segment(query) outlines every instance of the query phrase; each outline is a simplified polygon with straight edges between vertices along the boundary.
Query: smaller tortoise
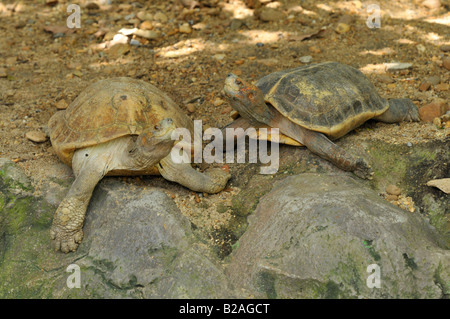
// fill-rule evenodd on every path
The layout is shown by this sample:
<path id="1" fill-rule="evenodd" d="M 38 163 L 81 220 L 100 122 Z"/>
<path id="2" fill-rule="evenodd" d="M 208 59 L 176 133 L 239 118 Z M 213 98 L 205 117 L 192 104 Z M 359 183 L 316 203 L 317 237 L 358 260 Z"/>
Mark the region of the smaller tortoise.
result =
<path id="1" fill-rule="evenodd" d="M 217 193 L 225 187 L 230 174 L 218 168 L 209 169 L 204 173 L 198 172 L 188 163 L 173 163 L 170 153 L 176 141 L 172 140 L 171 136 L 175 128 L 186 128 L 193 134 L 193 122 L 181 110 L 170 97 L 152 85 L 143 81 L 123 77 L 101 80 L 86 88 L 69 106 L 65 111 L 59 111 L 49 120 L 50 138 L 54 149 L 59 158 L 73 169 L 76 178 L 68 192 L 55 213 L 50 233 L 56 249 L 64 252 L 75 251 L 83 237 L 82 229 L 88 204 L 95 186 L 105 175 L 136 175 L 161 174 L 164 178 L 178 183 L 194 191 L 210 193 Z"/>
<path id="2" fill-rule="evenodd" d="M 370 119 L 391 123 L 403 121 L 419 121 L 418 108 L 408 99 L 392 99 L 388 101 L 379 96 L 371 82 L 358 70 L 347 65 L 335 62 L 325 62 L 272 73 L 262 78 L 254 85 L 248 84 L 232 73 L 227 76 L 224 89 L 230 100 L 231 106 L 241 115 L 226 128 L 270 127 L 279 129 L 280 135 L 279 142 L 287 144 L 305 146 L 312 152 L 333 163 L 341 169 L 354 172 L 358 176 L 362 178 L 370 178 L 372 174 L 371 168 L 364 159 L 355 157 L 338 146 L 331 141 L 342 136 Z M 258 133 L 258 139 L 270 139 L 270 134 L 263 136 Z"/>

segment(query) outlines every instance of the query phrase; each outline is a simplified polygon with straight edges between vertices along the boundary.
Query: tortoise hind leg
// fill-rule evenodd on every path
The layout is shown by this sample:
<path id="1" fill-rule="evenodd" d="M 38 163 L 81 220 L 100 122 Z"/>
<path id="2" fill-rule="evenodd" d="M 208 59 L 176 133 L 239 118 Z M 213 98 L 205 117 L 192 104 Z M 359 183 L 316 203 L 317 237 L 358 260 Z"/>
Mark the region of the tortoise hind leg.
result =
<path id="1" fill-rule="evenodd" d="M 157 166 L 159 171 L 164 178 L 170 181 L 176 182 L 196 192 L 204 192 L 212 194 L 217 193 L 224 189 L 231 175 L 219 168 L 213 168 L 208 170 L 204 173 L 199 172 L 192 167 L 190 163 L 186 162 L 182 163 L 175 163 L 171 158 L 170 154 L 162 159 Z"/>
<path id="2" fill-rule="evenodd" d="M 409 99 L 404 98 L 402 99 L 393 99 L 389 100 L 389 108 L 382 114 L 378 116 L 373 118 L 373 119 L 387 123 L 395 123 L 405 121 L 416 121 L 414 122 L 420 121 L 418 110 L 416 105 Z"/>

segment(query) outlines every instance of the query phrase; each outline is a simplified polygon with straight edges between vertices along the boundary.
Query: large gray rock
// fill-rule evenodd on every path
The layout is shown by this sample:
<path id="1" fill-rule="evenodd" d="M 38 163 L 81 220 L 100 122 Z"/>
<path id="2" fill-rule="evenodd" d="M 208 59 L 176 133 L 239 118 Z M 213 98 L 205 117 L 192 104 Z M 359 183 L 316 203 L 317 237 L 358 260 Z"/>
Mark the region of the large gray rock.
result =
<path id="1" fill-rule="evenodd" d="M 183 216 L 173 201 L 163 192 L 156 189 L 134 188 L 119 182 L 115 179 L 106 179 L 102 183 L 92 199 L 84 229 L 85 239 L 80 247 L 81 251 L 86 251 L 86 256 L 76 263 L 82 268 L 88 271 L 84 281 L 84 288 L 92 290 L 92 283 L 98 284 L 100 278 L 103 286 L 114 287 L 122 293 L 117 296 L 122 297 L 124 292 L 133 296 L 141 296 L 145 298 L 212 298 L 227 297 L 227 283 L 221 267 L 206 255 L 209 253 L 198 245 L 192 232 L 189 220 Z"/>
<path id="2" fill-rule="evenodd" d="M 276 183 L 272 190 L 260 200 L 255 212 L 249 217 L 249 228 L 240 239 L 238 248 L 233 254 L 227 273 L 235 287 L 243 287 L 246 295 L 258 297 L 285 298 L 440 298 L 449 293 L 449 278 L 450 255 L 434 231 L 420 215 L 404 211 L 388 203 L 374 192 L 348 176 L 336 175 L 302 174 L 289 177 Z M 368 265 L 378 264 L 381 274 L 381 288 L 368 288 L 367 277 L 375 274 L 368 273 Z"/>

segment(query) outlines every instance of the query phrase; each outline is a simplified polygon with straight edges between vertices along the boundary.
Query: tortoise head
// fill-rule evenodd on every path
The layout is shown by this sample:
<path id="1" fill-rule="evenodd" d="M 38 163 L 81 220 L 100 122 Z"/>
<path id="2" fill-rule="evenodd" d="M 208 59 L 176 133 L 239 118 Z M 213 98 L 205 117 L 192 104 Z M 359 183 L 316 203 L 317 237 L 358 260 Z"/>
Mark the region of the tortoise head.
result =
<path id="1" fill-rule="evenodd" d="M 230 100 L 232 107 L 239 112 L 241 116 L 250 120 L 255 120 L 262 123 L 261 119 L 266 119 L 269 113 L 270 115 L 269 109 L 266 104 L 264 98 L 262 91 L 257 87 L 251 84 L 245 82 L 234 74 L 231 73 L 227 75 L 225 82 L 224 90 Z"/>

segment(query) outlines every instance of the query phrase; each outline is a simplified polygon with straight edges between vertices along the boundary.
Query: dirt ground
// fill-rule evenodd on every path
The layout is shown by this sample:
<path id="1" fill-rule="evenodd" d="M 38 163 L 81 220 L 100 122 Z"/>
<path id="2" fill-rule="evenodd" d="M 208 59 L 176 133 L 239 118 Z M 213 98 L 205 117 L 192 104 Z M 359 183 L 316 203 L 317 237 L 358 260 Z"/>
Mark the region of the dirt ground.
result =
<path id="1" fill-rule="evenodd" d="M 338 61 L 358 68 L 369 77 L 379 93 L 386 98 L 410 97 L 419 108 L 430 103 L 449 100 L 449 71 L 443 60 L 449 56 L 450 32 L 450 4 L 445 0 L 355 1 L 230 0 L 226 1 L 207 0 L 102 1 L 98 6 L 89 1 L 66 1 L 62 0 L 16 1 L 7 0 L 0 3 L 0 156 L 18 162 L 38 185 L 59 162 L 48 138 L 46 126 L 49 119 L 58 109 L 64 108 L 89 84 L 108 77 L 127 76 L 148 81 L 169 94 L 191 118 L 203 120 L 204 127 L 222 127 L 231 122 L 231 109 L 223 91 L 225 75 L 231 71 L 248 80 L 255 80 L 272 72 L 303 65 L 310 55 L 311 62 Z M 450 128 L 445 122 L 421 122 L 396 125 L 377 124 L 374 129 L 359 128 L 347 139 L 378 139 L 395 144 L 449 138 Z M 158 179 L 180 206 L 193 207 L 203 199 L 199 195 Z M 206 204 L 202 212 L 216 228 L 227 221 L 231 216 Z M 68 10 L 68 4 L 77 2 L 81 9 L 80 28 L 67 29 L 67 22 L 74 11 Z M 372 1 L 380 7 L 380 28 L 370 28 L 366 23 L 373 11 L 367 11 Z M 216 202 L 227 203 L 237 190 L 230 187 L 227 191 L 210 197 Z M 386 71 L 386 63 L 411 63 L 410 67 L 397 71 Z M 151 178 L 129 178 L 133 184 L 156 185 Z M 430 77 L 436 82 L 426 90 L 418 87 Z M 184 213 L 195 216 L 199 211 L 185 208 Z M 32 142 L 37 138 L 43 138 L 44 142 Z M 26 135 L 34 131 L 35 137 Z"/>

